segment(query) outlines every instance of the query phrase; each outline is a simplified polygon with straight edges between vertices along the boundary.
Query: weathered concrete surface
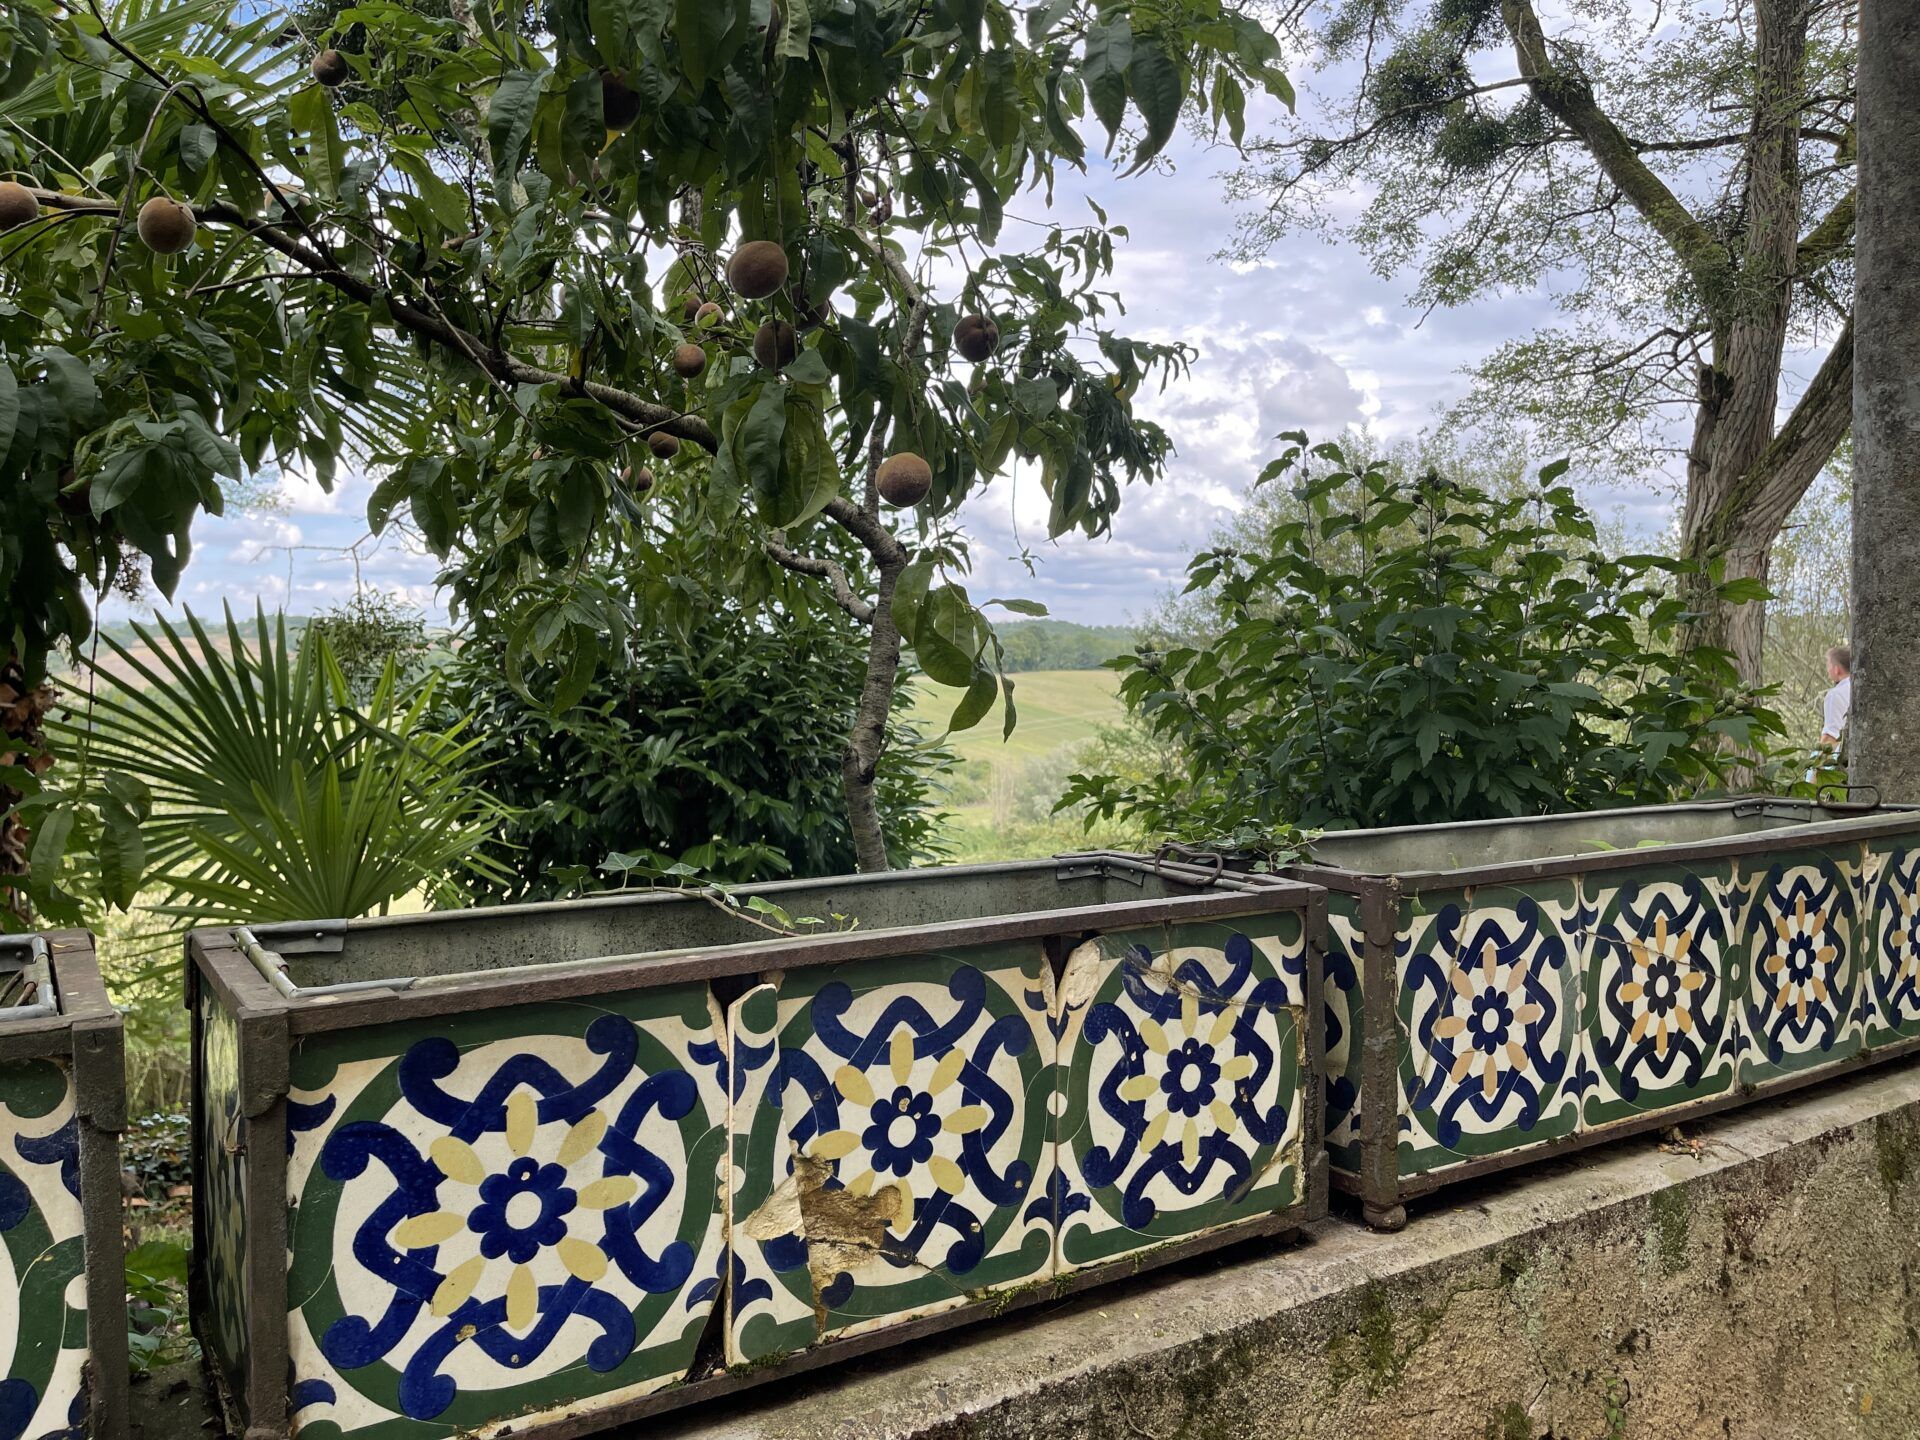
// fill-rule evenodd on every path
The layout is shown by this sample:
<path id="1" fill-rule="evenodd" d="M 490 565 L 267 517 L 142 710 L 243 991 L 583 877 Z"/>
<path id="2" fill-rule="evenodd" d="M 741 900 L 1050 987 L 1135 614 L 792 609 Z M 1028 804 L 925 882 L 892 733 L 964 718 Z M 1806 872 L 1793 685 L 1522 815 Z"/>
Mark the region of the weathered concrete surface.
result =
<path id="1" fill-rule="evenodd" d="M 1854 403 L 1853 584 L 1856 676 L 1848 745 L 1854 778 L 1878 785 L 1886 799 L 1920 800 L 1920 588 L 1914 584 L 1914 556 L 1920 549 L 1920 163 L 1920 7 L 1911 0 L 1863 0 L 1859 70 Z"/>
<path id="2" fill-rule="evenodd" d="M 1373 1235 L 1339 1219 L 1316 1227 L 1300 1248 L 1237 1253 L 1217 1265 L 1096 1293 L 816 1380 L 774 1382 L 779 1394 L 665 1418 L 633 1434 L 694 1440 L 1107 1436 L 1162 1440 L 1300 1437 L 1379 1440 L 1627 1440 L 1811 1440 L 1920 1437 L 1920 1068 L 1905 1065 L 1689 1128 L 1700 1149 L 1637 1140 L 1443 1198 L 1398 1236 Z"/>

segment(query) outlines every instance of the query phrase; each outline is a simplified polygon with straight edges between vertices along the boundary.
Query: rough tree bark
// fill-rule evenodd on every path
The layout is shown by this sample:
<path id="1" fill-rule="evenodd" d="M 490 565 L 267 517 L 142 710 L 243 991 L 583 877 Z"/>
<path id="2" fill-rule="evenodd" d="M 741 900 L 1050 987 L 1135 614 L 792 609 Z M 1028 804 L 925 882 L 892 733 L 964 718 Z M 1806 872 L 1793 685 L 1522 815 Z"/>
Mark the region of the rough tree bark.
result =
<path id="1" fill-rule="evenodd" d="M 891 611 L 894 592 L 907 558 L 903 555 L 879 563 L 867 668 L 843 759 L 843 788 L 860 871 L 866 872 L 890 869 L 885 834 L 877 805 L 876 772 L 886 742 L 888 722 L 900 664 L 901 637 Z"/>
<path id="2" fill-rule="evenodd" d="M 1688 489 L 1682 529 L 1682 555 L 1717 567 L 1724 579 L 1766 578 L 1770 547 L 1780 528 L 1849 428 L 1852 403 L 1852 327 L 1846 326 L 1786 423 L 1775 430 L 1782 366 L 1795 282 L 1844 248 L 1852 234 L 1854 203 L 1846 200 L 1802 239 L 1801 106 L 1810 17 L 1810 0 L 1757 0 L 1753 8 L 1755 94 L 1748 151 L 1750 164 L 1736 249 L 1695 216 L 1641 158 L 1637 148 L 1601 108 L 1577 67 L 1556 61 L 1531 0 L 1502 0 L 1502 12 L 1522 75 L 1542 104 L 1580 137 L 1603 171 L 1687 268 L 1707 315 L 1711 352 L 1698 373 L 1699 402 L 1688 460 Z M 1760 680 L 1765 609 L 1758 601 L 1731 607 L 1716 598 L 1710 577 L 1692 583 L 1690 599 L 1703 618 L 1692 630 L 1692 642 L 1731 650 L 1745 680 Z"/>
<path id="3" fill-rule="evenodd" d="M 1920 8 L 1910 0 L 1863 0 L 1858 103 L 1860 232 L 1855 271 L 1859 363 L 1854 378 L 1853 575 L 1856 679 L 1848 745 L 1853 779 L 1878 786 L 1884 799 L 1920 801 L 1920 589 L 1913 574 L 1920 551 L 1920 165 Z"/>

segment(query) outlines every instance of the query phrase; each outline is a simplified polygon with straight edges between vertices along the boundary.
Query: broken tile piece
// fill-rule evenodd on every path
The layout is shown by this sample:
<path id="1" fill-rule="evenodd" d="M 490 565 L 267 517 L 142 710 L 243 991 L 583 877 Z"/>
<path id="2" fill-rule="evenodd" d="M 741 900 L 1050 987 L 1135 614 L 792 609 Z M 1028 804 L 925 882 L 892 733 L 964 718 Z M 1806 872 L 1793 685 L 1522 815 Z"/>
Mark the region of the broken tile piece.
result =
<path id="1" fill-rule="evenodd" d="M 1049 1106 L 1053 1083 L 1052 975 L 1038 941 L 794 970 L 741 996 L 730 1009 L 732 1179 L 729 1220 L 734 1262 L 727 1320 L 728 1363 L 760 1362 L 835 1337 L 894 1325 L 1051 1274 Z"/>

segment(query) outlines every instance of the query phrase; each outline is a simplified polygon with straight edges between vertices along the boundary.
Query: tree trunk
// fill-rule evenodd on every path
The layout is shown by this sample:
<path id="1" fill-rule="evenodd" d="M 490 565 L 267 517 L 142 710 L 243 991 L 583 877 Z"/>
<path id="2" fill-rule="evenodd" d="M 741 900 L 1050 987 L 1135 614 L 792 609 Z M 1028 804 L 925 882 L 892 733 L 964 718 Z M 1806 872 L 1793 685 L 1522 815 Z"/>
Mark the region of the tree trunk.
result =
<path id="1" fill-rule="evenodd" d="M 885 747 L 892 702 L 900 667 L 901 637 L 891 610 L 895 589 L 906 560 L 902 555 L 877 562 L 878 582 L 871 623 L 868 664 L 842 763 L 844 795 L 859 868 L 862 872 L 884 871 L 891 867 L 878 806 L 875 781 L 877 767 Z"/>
<path id="2" fill-rule="evenodd" d="M 1858 229 L 1855 309 L 1860 363 L 1854 381 L 1853 581 L 1856 679 L 1847 746 L 1853 778 L 1876 786 L 1885 800 L 1920 801 L 1920 589 L 1914 567 L 1920 552 L 1920 169 L 1913 162 L 1920 149 L 1920 13 L 1911 0 L 1863 0 L 1858 81 Z"/>
<path id="3" fill-rule="evenodd" d="M 1718 569 L 1722 579 L 1765 579 L 1773 539 L 1846 430 L 1851 406 L 1851 330 L 1847 328 L 1789 419 L 1775 434 L 1783 350 L 1794 290 L 1804 265 L 1816 268 L 1842 249 L 1852 224 L 1852 206 L 1840 204 L 1804 243 L 1799 236 L 1804 186 L 1799 157 L 1810 0 L 1754 0 L 1754 94 L 1740 226 L 1731 240 L 1695 216 L 1645 163 L 1631 140 L 1600 107 L 1575 53 L 1550 45 L 1532 0 L 1500 0 L 1519 70 L 1535 98 L 1578 136 L 1608 179 L 1671 249 L 1686 270 L 1711 328 L 1711 359 L 1701 367 L 1682 533 L 1682 556 Z M 1690 579 L 1685 594 L 1701 618 L 1689 631 L 1689 643 L 1730 650 L 1744 679 L 1757 683 L 1761 677 L 1765 613 L 1759 602 L 1728 606 L 1715 594 L 1712 576 Z"/>
<path id="4" fill-rule="evenodd" d="M 1844 425 L 1814 454 L 1831 425 L 1817 422 L 1803 402 L 1814 397 L 1826 421 L 1835 381 L 1824 366 L 1789 424 L 1775 436 L 1783 353 L 1790 314 L 1801 224 L 1800 115 L 1809 14 L 1807 0 L 1759 0 L 1754 9 L 1755 93 L 1743 239 L 1737 274 L 1722 294 L 1705 297 L 1715 318 L 1710 361 L 1701 368 L 1694 435 L 1688 458 L 1688 491 L 1682 531 L 1682 556 L 1721 569 L 1721 578 L 1766 581 L 1771 545 L 1806 487 L 1830 457 Z M 1756 684 L 1762 679 L 1765 622 L 1763 601 L 1729 605 L 1714 594 L 1711 575 L 1690 581 L 1689 599 L 1702 617 L 1692 629 L 1692 642 L 1730 650 L 1743 680 Z"/>

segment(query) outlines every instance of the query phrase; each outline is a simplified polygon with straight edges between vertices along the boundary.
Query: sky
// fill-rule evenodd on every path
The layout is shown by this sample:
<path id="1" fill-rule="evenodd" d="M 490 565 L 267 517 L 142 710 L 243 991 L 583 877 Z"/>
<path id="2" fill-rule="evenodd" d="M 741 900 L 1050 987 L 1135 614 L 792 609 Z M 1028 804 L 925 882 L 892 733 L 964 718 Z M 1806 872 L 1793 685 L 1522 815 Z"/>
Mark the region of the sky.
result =
<path id="1" fill-rule="evenodd" d="M 1417 435 L 1467 388 L 1462 370 L 1511 338 L 1534 330 L 1554 315 L 1549 295 L 1497 296 L 1425 316 L 1406 302 L 1411 278 L 1379 278 L 1357 248 L 1301 232 L 1256 265 L 1214 259 L 1231 237 L 1238 216 L 1222 197 L 1233 155 L 1184 130 L 1169 147 L 1170 167 L 1126 178 L 1095 158 L 1086 174 L 1061 170 L 1053 209 L 1073 225 L 1090 221 L 1089 196 L 1130 233 L 1118 252 L 1112 286 L 1128 306 L 1123 331 L 1139 339 L 1186 342 L 1199 353 L 1190 374 L 1161 394 L 1143 390 L 1136 403 L 1170 432 L 1177 451 L 1162 480 L 1128 490 L 1110 537 L 1046 539 L 1047 500 L 1030 474 L 998 479 L 968 502 L 961 520 L 974 542 L 973 594 L 1038 599 L 1058 618 L 1105 625 L 1142 617 L 1183 578 L 1187 562 L 1242 499 L 1284 430 L 1305 429 L 1317 438 L 1365 425 L 1389 442 Z M 444 619 L 431 556 L 410 551 L 403 539 L 367 540 L 365 509 L 372 482 L 352 474 L 328 492 L 293 478 L 282 482 L 278 510 L 201 520 L 175 604 L 216 611 L 223 599 L 250 610 L 255 600 L 303 614 L 342 602 L 362 583 L 398 591 L 435 620 Z M 1671 496 L 1646 486 L 1615 490 L 1589 485 L 1588 501 L 1631 531 L 1654 536 L 1669 522 Z M 1009 205 L 1009 215 L 1044 218 L 1044 198 L 1037 192 Z M 1016 558 L 1024 546 L 1038 563 L 1034 575 Z M 1254 108 L 1248 131 L 1257 134 L 1263 116 Z M 343 552 L 360 541 L 358 559 Z"/>

